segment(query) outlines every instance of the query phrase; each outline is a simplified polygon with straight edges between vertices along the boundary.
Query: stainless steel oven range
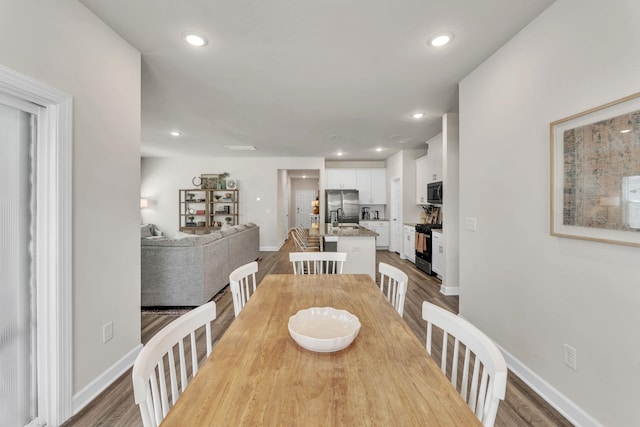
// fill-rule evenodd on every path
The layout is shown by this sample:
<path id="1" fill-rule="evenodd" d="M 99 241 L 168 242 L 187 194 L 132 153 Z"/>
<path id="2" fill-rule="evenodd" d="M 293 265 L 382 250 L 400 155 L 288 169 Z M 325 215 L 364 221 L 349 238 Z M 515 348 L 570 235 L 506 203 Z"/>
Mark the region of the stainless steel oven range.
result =
<path id="1" fill-rule="evenodd" d="M 416 232 L 416 267 L 421 270 L 430 275 L 435 275 L 432 271 L 432 229 L 442 229 L 442 224 L 418 224 L 415 226 Z"/>

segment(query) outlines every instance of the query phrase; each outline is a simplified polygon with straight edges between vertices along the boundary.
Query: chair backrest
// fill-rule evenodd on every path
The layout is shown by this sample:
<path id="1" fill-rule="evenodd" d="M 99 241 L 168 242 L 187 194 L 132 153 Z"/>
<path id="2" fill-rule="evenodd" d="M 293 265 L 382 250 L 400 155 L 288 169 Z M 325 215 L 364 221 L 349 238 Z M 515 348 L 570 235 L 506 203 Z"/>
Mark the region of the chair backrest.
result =
<path id="1" fill-rule="evenodd" d="M 304 251 L 304 246 L 303 248 L 302 244 L 298 238 L 298 235 L 294 229 L 291 233 L 291 235 L 294 241 L 294 244 L 296 248 L 296 250 L 300 251 Z"/>
<path id="2" fill-rule="evenodd" d="M 300 232 L 296 229 L 293 229 L 291 233 L 295 245 L 297 250 L 302 252 L 307 251 L 319 251 L 319 242 L 312 244 L 307 240 L 301 236 Z"/>
<path id="3" fill-rule="evenodd" d="M 402 318 L 404 308 L 405 298 L 408 286 L 408 276 L 401 270 L 386 263 L 380 262 L 379 264 L 380 282 L 380 289 Z"/>
<path id="4" fill-rule="evenodd" d="M 293 252 L 289 254 L 290 261 L 292 262 L 294 275 L 299 274 L 342 274 L 344 262 L 346 262 L 347 254 L 343 252 Z"/>
<path id="5" fill-rule="evenodd" d="M 135 403 L 139 405 L 144 427 L 155 427 L 159 425 L 178 398 L 185 390 L 189 382 L 196 374 L 198 370 L 198 349 L 196 345 L 196 331 L 204 325 L 206 332 L 206 356 L 208 357 L 212 350 L 211 322 L 216 319 L 216 307 L 215 302 L 209 302 L 181 316 L 169 324 L 151 338 L 138 355 L 133 365 L 132 376 Z M 189 335 L 190 343 L 186 352 L 184 340 Z M 179 356 L 179 364 L 177 367 L 175 357 L 176 345 Z"/>
<path id="6" fill-rule="evenodd" d="M 256 281 L 255 274 L 258 270 L 258 263 L 255 260 L 236 269 L 229 274 L 230 287 L 232 295 L 235 316 L 236 318 L 247 302 L 249 298 L 256 289 Z"/>
<path id="7" fill-rule="evenodd" d="M 494 343 L 482 332 L 466 320 L 446 310 L 427 302 L 423 302 L 422 313 L 423 319 L 427 321 L 426 351 L 432 355 L 432 324 L 443 330 L 443 336 L 441 358 L 441 370 L 450 380 L 452 384 L 485 427 L 490 427 L 494 424 L 500 400 L 504 400 L 505 396 L 507 377 L 507 367 L 503 355 Z M 453 352 L 452 357 L 448 358 L 449 334 L 453 337 L 452 342 Z M 464 360 L 459 361 L 460 344 L 464 345 Z M 449 361 L 450 373 L 447 373 L 447 365 Z M 462 378 L 458 379 L 458 372 L 462 372 Z"/>

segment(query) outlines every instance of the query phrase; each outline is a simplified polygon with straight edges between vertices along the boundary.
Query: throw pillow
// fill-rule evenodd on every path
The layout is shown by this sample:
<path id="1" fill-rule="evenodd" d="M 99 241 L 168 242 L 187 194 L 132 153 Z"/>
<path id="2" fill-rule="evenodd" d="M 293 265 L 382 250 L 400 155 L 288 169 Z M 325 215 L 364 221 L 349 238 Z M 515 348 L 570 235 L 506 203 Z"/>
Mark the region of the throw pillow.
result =
<path id="1" fill-rule="evenodd" d="M 180 232 L 182 231 L 177 231 L 174 237 L 177 240 L 185 238 L 190 238 L 197 237 L 197 235 L 188 233 Z"/>
<path id="2" fill-rule="evenodd" d="M 141 225 L 141 238 L 151 237 L 153 235 L 151 227 L 151 225 L 145 224 L 146 225 Z"/>

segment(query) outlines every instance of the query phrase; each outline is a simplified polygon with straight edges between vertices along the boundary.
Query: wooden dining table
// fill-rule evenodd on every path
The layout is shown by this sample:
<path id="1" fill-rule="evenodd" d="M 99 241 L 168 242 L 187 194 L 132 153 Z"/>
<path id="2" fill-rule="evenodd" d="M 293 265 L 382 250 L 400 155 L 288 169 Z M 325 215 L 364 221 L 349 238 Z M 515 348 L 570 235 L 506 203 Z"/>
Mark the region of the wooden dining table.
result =
<path id="1" fill-rule="evenodd" d="M 369 426 L 481 426 L 480 422 L 443 374 L 437 364 L 427 353 L 425 347 L 387 300 L 369 274 L 354 275 L 266 275 L 238 316 L 231 324 L 174 407 L 169 411 L 162 426 Z M 361 328 L 355 340 L 345 349 L 332 353 L 319 353 L 303 349 L 291 337 L 288 330 L 289 317 L 309 307 L 330 307 L 346 310 L 359 318 Z"/>

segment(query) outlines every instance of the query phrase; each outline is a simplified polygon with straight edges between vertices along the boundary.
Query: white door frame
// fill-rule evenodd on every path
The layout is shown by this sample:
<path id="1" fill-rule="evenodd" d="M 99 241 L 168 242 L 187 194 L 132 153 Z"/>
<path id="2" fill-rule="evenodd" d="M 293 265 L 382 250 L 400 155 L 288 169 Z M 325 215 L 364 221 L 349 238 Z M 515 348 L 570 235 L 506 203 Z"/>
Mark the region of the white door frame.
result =
<path id="1" fill-rule="evenodd" d="M 35 192 L 36 202 L 36 250 L 35 275 L 37 287 L 37 346 L 38 392 L 38 425 L 59 425 L 72 415 L 72 183 L 72 96 L 0 65 L 0 92 L 44 107 L 38 115 L 37 144 L 35 172 L 37 177 Z"/>
<path id="2" fill-rule="evenodd" d="M 390 197 L 391 201 L 390 208 L 390 235 L 389 250 L 401 254 L 402 252 L 402 216 L 403 218 L 402 205 L 401 178 L 399 176 L 391 179 Z"/>

